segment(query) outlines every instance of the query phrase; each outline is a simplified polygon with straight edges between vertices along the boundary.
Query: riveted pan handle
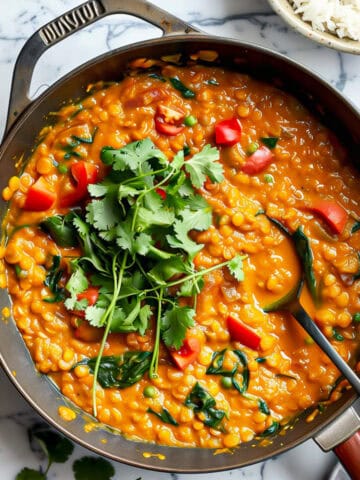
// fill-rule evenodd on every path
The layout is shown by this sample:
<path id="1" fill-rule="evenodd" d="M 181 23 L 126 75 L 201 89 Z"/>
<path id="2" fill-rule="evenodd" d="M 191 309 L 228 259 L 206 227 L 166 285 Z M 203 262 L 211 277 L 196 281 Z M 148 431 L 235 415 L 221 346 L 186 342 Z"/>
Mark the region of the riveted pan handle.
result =
<path id="1" fill-rule="evenodd" d="M 164 35 L 168 35 L 192 33 L 199 33 L 198 31 L 178 18 L 145 0 L 88 0 L 88 1 L 61 15 L 38 30 L 27 40 L 18 57 L 14 69 L 6 127 L 6 133 L 18 116 L 32 102 L 29 98 L 29 89 L 34 68 L 38 60 L 44 52 L 58 42 L 85 27 L 108 15 L 123 13 L 138 17 L 160 28 Z"/>

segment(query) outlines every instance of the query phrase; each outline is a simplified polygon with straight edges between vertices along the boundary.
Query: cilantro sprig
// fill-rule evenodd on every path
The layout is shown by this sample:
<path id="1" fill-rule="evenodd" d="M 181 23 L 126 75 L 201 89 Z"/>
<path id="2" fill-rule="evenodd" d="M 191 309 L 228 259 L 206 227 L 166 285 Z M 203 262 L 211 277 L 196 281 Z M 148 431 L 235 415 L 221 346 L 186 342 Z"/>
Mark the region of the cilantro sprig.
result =
<path id="1" fill-rule="evenodd" d="M 211 207 L 197 192 L 208 178 L 213 182 L 220 182 L 224 179 L 217 148 L 206 145 L 200 152 L 185 160 L 183 150 L 179 151 L 170 162 L 149 138 L 129 144 L 121 149 L 106 147 L 101 150 L 101 159 L 109 168 L 108 174 L 101 182 L 88 187 L 90 199 L 83 214 L 73 213 L 72 226 L 83 254 L 71 263 L 72 273 L 65 287 L 68 295 L 64 305 L 71 311 L 81 311 L 86 319 L 93 327 L 105 327 L 103 338 L 96 359 L 92 359 L 93 385 L 93 409 L 96 417 L 96 387 L 103 371 L 103 354 L 109 332 L 137 332 L 142 336 L 148 328 L 150 319 L 154 317 L 155 331 L 154 347 L 148 367 L 149 377 L 156 377 L 161 338 L 166 346 L 177 349 L 182 345 L 188 328 L 194 325 L 196 298 L 204 283 L 204 275 L 218 268 L 228 267 L 230 273 L 239 281 L 243 278 L 242 257 L 237 257 L 204 270 L 196 271 L 193 259 L 203 246 L 195 242 L 189 235 L 192 230 L 202 231 L 208 229 L 213 221 Z M 89 305 L 86 299 L 79 300 L 79 295 L 87 290 L 91 286 L 99 286 L 99 295 L 95 304 Z M 179 296 L 193 296 L 193 306 L 180 306 Z"/>

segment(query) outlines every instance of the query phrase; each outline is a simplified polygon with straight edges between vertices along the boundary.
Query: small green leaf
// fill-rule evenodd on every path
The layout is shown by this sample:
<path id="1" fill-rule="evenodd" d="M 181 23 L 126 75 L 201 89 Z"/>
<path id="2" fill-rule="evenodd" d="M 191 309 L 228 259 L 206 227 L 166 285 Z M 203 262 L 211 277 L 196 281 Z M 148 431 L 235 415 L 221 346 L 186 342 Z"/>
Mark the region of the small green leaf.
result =
<path id="1" fill-rule="evenodd" d="M 261 137 L 260 139 L 262 143 L 270 149 L 274 149 L 277 144 L 277 143 L 279 139 L 278 137 Z"/>
<path id="2" fill-rule="evenodd" d="M 181 347 L 186 335 L 187 329 L 193 326 L 195 313 L 194 309 L 187 307 L 181 307 L 176 304 L 166 310 L 162 318 L 161 329 L 163 339 L 166 346 L 175 348 L 177 350 Z"/>
<path id="3" fill-rule="evenodd" d="M 56 432 L 49 429 L 47 425 L 39 424 L 41 425 L 35 425 L 29 432 L 30 438 L 37 441 L 48 458 L 49 464 L 56 463 L 65 463 L 68 459 L 72 453 L 74 449 L 74 445 L 66 438 Z"/>
<path id="4" fill-rule="evenodd" d="M 56 244 L 62 247 L 75 247 L 78 243 L 76 231 L 72 223 L 74 216 L 73 212 L 68 213 L 70 214 L 64 215 L 57 215 L 50 217 L 48 217 L 40 223 L 41 228 L 48 233 L 52 237 Z"/>
<path id="5" fill-rule="evenodd" d="M 126 351 L 123 355 L 117 356 L 103 356 L 100 361 L 98 380 L 99 384 L 104 388 L 126 388 L 138 382 L 149 369 L 152 353 L 148 351 Z M 96 357 L 89 359 L 84 359 L 74 365 L 73 369 L 78 365 L 87 365 L 89 368 L 91 373 L 93 374 L 97 358 Z"/>
<path id="6" fill-rule="evenodd" d="M 360 221 L 356 221 L 353 225 L 351 231 L 352 234 L 358 231 L 359 229 L 360 231 Z"/>
<path id="7" fill-rule="evenodd" d="M 317 285 L 313 268 L 313 255 L 310 244 L 310 240 L 308 238 L 304 233 L 302 228 L 298 227 L 291 237 L 294 242 L 297 253 L 302 263 L 304 271 L 306 282 L 315 303 L 318 303 Z"/>
<path id="8" fill-rule="evenodd" d="M 184 403 L 187 407 L 192 409 L 196 415 L 201 412 L 205 418 L 203 421 L 204 425 L 208 426 L 212 428 L 219 428 L 220 424 L 226 415 L 226 412 L 222 410 L 216 408 L 216 403 L 215 398 L 211 396 L 207 390 L 205 389 L 197 382 L 189 394 L 186 398 Z"/>
<path id="9" fill-rule="evenodd" d="M 270 427 L 269 427 L 260 434 L 261 437 L 266 437 L 274 435 L 280 430 L 280 425 L 278 422 L 274 421 Z"/>
<path id="10" fill-rule="evenodd" d="M 46 475 L 43 473 L 39 471 L 35 470 L 25 467 L 18 473 L 15 480 L 46 480 Z"/>
<path id="11" fill-rule="evenodd" d="M 236 280 L 240 281 L 244 281 L 243 260 L 247 257 L 245 256 L 238 255 L 234 257 L 233 257 L 229 263 L 228 268 L 231 274 Z"/>
<path id="12" fill-rule="evenodd" d="M 269 408 L 267 404 L 263 399 L 259 399 L 258 402 L 259 410 L 266 415 L 270 415 L 270 411 Z"/>
<path id="13" fill-rule="evenodd" d="M 173 417 L 168 410 L 164 407 L 162 407 L 161 412 L 158 413 L 151 408 L 149 408 L 148 407 L 147 412 L 153 414 L 159 418 L 162 422 L 173 425 L 173 426 L 177 426 L 179 425 L 178 423 Z"/>
<path id="14" fill-rule="evenodd" d="M 193 98 L 196 96 L 194 92 L 184 85 L 178 78 L 173 77 L 169 79 L 174 88 L 178 90 L 182 95 L 185 98 Z"/>
<path id="15" fill-rule="evenodd" d="M 191 182 L 195 188 L 201 188 L 203 185 L 208 176 L 212 182 L 217 183 L 221 182 L 223 179 L 223 169 L 221 164 L 217 162 L 219 160 L 220 156 L 218 149 L 210 145 L 206 145 L 200 152 L 196 154 L 185 163 L 185 170 L 189 173 Z"/>
<path id="16" fill-rule="evenodd" d="M 73 471 L 75 480 L 111 480 L 115 474 L 115 470 L 112 464 L 108 461 L 100 457 L 86 456 L 76 460 L 73 465 Z"/>
<path id="17" fill-rule="evenodd" d="M 59 302 L 64 299 L 64 289 L 61 285 L 61 280 L 64 274 L 64 270 L 60 267 L 61 261 L 61 257 L 58 255 L 54 255 L 52 265 L 49 270 L 44 282 L 44 285 L 48 287 L 51 292 L 55 296 L 42 299 L 49 303 Z"/>

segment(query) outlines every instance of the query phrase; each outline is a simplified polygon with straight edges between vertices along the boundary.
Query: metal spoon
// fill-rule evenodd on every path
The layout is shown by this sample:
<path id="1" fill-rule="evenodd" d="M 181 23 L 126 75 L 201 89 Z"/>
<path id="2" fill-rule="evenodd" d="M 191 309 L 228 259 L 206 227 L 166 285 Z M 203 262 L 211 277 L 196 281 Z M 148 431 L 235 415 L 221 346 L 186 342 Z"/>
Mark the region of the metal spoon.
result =
<path id="1" fill-rule="evenodd" d="M 304 279 L 302 279 L 289 294 L 281 300 L 263 308 L 264 312 L 269 312 L 277 310 L 287 311 L 291 313 L 300 324 L 317 344 L 327 355 L 338 369 L 348 381 L 360 397 L 360 379 L 357 375 L 342 357 L 338 353 L 331 344 L 305 310 L 300 303 L 300 297 L 304 283 Z"/>

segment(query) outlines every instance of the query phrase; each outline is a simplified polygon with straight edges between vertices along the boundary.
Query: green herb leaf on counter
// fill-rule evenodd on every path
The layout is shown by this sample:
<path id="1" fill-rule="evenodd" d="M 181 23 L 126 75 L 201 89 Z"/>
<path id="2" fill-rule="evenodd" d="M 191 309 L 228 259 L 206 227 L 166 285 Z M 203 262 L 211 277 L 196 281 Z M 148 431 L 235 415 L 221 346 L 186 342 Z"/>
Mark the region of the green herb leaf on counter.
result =
<path id="1" fill-rule="evenodd" d="M 45 474 L 39 471 L 35 470 L 25 467 L 18 473 L 15 479 L 16 480 L 46 480 L 46 478 L 47 478 Z"/>
<path id="2" fill-rule="evenodd" d="M 75 461 L 73 465 L 73 471 L 75 480 L 111 480 L 115 474 L 115 470 L 112 464 L 108 461 L 103 458 L 99 457 L 89 456 L 85 456 Z"/>
<path id="3" fill-rule="evenodd" d="M 75 446 L 69 440 L 51 429 L 45 424 L 35 424 L 29 431 L 30 440 L 34 440 L 38 443 L 48 459 L 48 464 L 46 472 L 48 471 L 52 463 L 65 463 L 73 452 Z"/>
<path id="4" fill-rule="evenodd" d="M 179 425 L 178 423 L 173 417 L 168 410 L 164 407 L 163 406 L 160 413 L 153 410 L 152 408 L 148 408 L 147 411 L 149 413 L 153 414 L 159 418 L 162 422 L 173 425 L 173 426 L 177 426 Z"/>

